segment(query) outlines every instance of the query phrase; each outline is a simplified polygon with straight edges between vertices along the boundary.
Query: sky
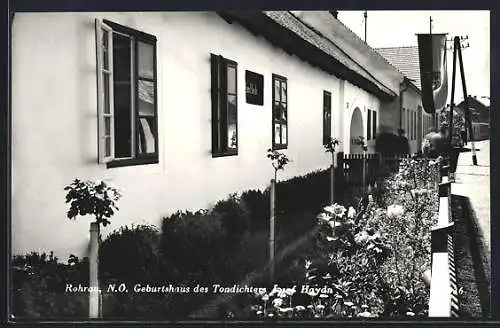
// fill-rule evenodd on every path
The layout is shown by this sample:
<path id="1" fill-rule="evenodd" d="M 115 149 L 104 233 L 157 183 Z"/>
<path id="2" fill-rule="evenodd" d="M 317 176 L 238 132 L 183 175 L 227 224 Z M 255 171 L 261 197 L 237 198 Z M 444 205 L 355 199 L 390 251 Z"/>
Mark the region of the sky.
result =
<path id="1" fill-rule="evenodd" d="M 477 96 L 479 100 L 489 106 L 490 86 L 490 11 L 462 11 L 456 10 L 454 11 L 367 11 L 367 42 L 372 48 L 404 46 L 418 46 L 416 33 L 430 33 L 429 19 L 432 15 L 432 33 L 448 33 L 448 40 L 456 36 L 469 36 L 465 43 L 469 43 L 469 47 L 462 50 L 466 84 L 468 94 Z M 338 19 L 347 26 L 363 40 L 365 31 L 363 11 L 339 11 Z M 462 85 L 457 56 L 457 74 L 455 92 L 455 104 L 460 103 L 463 99 Z M 449 92 L 448 103 L 451 97 L 452 63 L 453 51 L 448 51 L 448 57 Z M 480 98 L 484 96 L 489 98 Z"/>

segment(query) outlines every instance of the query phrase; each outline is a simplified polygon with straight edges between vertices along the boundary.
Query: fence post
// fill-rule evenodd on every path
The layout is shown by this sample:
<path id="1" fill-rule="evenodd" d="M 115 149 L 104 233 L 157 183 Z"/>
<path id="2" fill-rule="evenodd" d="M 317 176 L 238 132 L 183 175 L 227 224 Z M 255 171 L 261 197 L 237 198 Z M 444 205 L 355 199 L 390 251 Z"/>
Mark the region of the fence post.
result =
<path id="1" fill-rule="evenodd" d="M 366 151 L 363 151 L 362 160 L 362 189 L 363 195 L 366 191 L 366 158 L 367 156 Z"/>
<path id="2" fill-rule="evenodd" d="M 335 155 L 332 151 L 332 163 L 330 169 L 330 205 L 333 205 L 335 201 L 335 159 Z"/>
<path id="3" fill-rule="evenodd" d="M 89 266 L 89 287 L 91 287 L 89 293 L 89 318 L 99 318 L 99 298 L 100 294 L 98 291 L 99 287 L 98 272 L 98 265 L 99 261 L 98 257 L 99 251 L 99 223 L 93 221 L 90 225 L 90 243 Z"/>
<path id="4" fill-rule="evenodd" d="M 344 154 L 342 151 L 337 153 L 336 169 L 337 177 L 334 188 L 335 188 L 334 201 L 340 199 L 339 196 L 343 194 L 344 182 L 345 182 L 344 171 Z"/>
<path id="5" fill-rule="evenodd" d="M 270 202 L 270 224 L 269 247 L 269 278 L 270 282 L 274 282 L 274 277 L 275 263 L 274 259 L 275 255 L 275 200 L 276 180 L 271 178 Z"/>

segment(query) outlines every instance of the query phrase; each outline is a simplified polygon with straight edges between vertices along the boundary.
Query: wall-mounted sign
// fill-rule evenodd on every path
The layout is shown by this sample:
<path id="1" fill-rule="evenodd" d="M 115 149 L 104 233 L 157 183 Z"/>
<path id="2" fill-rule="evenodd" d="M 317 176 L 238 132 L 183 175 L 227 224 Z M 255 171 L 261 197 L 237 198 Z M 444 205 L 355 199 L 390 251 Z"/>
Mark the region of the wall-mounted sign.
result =
<path id="1" fill-rule="evenodd" d="M 247 70 L 245 75 L 246 87 L 246 102 L 250 104 L 259 105 L 263 105 L 264 79 L 263 75 L 252 72 Z"/>

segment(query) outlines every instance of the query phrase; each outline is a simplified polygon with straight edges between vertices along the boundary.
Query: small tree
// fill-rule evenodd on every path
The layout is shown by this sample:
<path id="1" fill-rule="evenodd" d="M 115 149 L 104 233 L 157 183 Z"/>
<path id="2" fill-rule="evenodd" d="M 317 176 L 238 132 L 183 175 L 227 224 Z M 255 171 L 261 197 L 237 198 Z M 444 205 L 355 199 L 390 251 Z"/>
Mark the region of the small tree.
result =
<path id="1" fill-rule="evenodd" d="M 272 165 L 275 171 L 274 178 L 275 181 L 277 181 L 277 174 L 278 170 L 284 170 L 284 168 L 291 160 L 284 154 L 276 150 L 268 149 L 267 152 L 268 152 L 267 157 L 271 159 L 272 161 Z"/>
<path id="2" fill-rule="evenodd" d="M 68 191 L 66 198 L 66 203 L 70 203 L 70 207 L 67 213 L 68 219 L 76 219 L 77 216 L 93 215 L 99 225 L 107 226 L 111 222 L 108 220 L 118 209 L 116 203 L 121 196 L 117 189 L 109 186 L 104 182 L 100 180 L 95 181 L 82 181 L 76 178 L 72 183 L 63 189 Z"/>
<path id="3" fill-rule="evenodd" d="M 333 138 L 330 136 L 327 143 L 324 146 L 326 153 L 330 152 L 331 154 L 331 176 L 330 195 L 330 201 L 332 205 L 334 202 L 334 183 L 335 169 L 334 165 L 335 161 L 335 150 L 336 146 L 338 146 L 340 142 L 337 138 Z"/>
<path id="4" fill-rule="evenodd" d="M 334 155 L 336 147 L 337 146 L 341 143 L 339 141 L 337 138 L 333 138 L 330 136 L 327 143 L 324 146 L 326 152 L 330 152 L 332 156 L 332 166 L 334 163 Z"/>
<path id="5" fill-rule="evenodd" d="M 284 168 L 290 161 L 288 157 L 284 154 L 279 152 L 276 150 L 268 149 L 267 152 L 268 152 L 267 157 L 271 159 L 274 170 L 274 178 L 271 182 L 270 201 L 270 223 L 269 246 L 269 261 L 270 269 L 269 274 L 270 282 L 274 280 L 274 270 L 275 262 L 274 264 L 275 240 L 275 201 L 275 188 L 277 181 L 277 174 L 278 170 L 284 170 Z"/>
<path id="6" fill-rule="evenodd" d="M 99 275 L 98 271 L 99 265 L 99 257 L 100 225 L 106 226 L 111 223 L 108 219 L 118 210 L 116 203 L 121 195 L 116 189 L 107 185 L 102 180 L 92 181 L 82 181 L 76 178 L 72 183 L 63 189 L 68 191 L 66 198 L 66 203 L 70 203 L 70 207 L 67 213 L 69 219 L 76 219 L 77 216 L 93 215 L 96 220 L 90 223 L 89 280 L 89 287 L 99 288 Z M 89 318 L 96 318 L 100 316 L 99 303 L 100 294 L 93 292 L 89 292 Z"/>
<path id="7" fill-rule="evenodd" d="M 356 140 L 355 143 L 358 145 L 360 145 L 363 151 L 363 154 L 366 155 L 366 153 L 368 149 L 367 145 L 363 136 L 359 136 Z M 363 192 L 365 191 L 366 177 L 366 157 L 367 156 L 363 156 L 362 161 L 362 170 L 363 188 Z"/>

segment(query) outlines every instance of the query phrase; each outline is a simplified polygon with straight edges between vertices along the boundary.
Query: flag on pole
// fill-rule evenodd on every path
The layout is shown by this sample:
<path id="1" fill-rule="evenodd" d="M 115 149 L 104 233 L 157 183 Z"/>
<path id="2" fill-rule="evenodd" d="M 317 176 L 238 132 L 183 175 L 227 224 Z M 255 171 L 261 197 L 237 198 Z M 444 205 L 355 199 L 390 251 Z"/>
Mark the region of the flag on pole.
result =
<path id="1" fill-rule="evenodd" d="M 418 34 L 418 39 L 419 57 L 421 80 L 422 96 L 422 102 L 424 109 L 427 113 L 433 114 L 438 110 L 442 109 L 446 104 L 448 93 L 448 79 L 447 72 L 446 49 L 446 34 Z"/>

